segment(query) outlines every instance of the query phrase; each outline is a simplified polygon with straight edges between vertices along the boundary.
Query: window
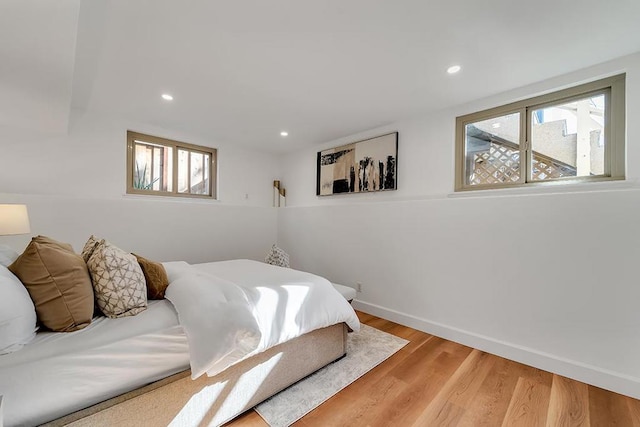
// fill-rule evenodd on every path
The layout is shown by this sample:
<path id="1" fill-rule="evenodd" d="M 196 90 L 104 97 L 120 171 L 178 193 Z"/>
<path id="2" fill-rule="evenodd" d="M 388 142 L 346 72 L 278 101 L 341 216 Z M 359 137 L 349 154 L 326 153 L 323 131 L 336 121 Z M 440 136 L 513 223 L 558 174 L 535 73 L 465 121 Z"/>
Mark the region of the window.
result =
<path id="1" fill-rule="evenodd" d="M 524 186 L 548 183 L 625 179 L 625 75 L 620 75 L 598 81 L 457 118 L 456 123 L 456 191 Z"/>
<path id="2" fill-rule="evenodd" d="M 216 160 L 216 149 L 188 144 L 171 140 L 127 131 L 127 193 L 192 197 L 215 198 Z"/>

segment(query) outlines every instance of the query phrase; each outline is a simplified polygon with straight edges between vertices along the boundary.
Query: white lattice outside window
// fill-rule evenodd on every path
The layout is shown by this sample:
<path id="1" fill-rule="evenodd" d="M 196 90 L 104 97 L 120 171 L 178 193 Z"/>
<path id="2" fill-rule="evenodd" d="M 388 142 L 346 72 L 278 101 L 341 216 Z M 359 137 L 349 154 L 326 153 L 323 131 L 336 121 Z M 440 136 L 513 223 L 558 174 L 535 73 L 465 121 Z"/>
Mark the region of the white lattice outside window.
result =
<path id="1" fill-rule="evenodd" d="M 620 75 L 511 104 L 459 117 L 456 123 L 456 191 L 508 187 L 555 182 L 599 181 L 625 178 L 625 75 Z"/>

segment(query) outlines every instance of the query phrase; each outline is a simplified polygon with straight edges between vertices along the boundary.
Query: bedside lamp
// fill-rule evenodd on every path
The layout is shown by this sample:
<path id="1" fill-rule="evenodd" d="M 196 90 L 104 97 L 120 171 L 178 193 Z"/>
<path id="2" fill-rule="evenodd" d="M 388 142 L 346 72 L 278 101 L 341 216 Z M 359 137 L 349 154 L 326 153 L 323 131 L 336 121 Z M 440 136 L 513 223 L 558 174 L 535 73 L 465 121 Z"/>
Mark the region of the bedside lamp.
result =
<path id="1" fill-rule="evenodd" d="M 16 204 L 0 204 L 0 235 L 9 235 L 26 234 L 30 233 L 30 228 L 28 214 L 26 205 Z"/>

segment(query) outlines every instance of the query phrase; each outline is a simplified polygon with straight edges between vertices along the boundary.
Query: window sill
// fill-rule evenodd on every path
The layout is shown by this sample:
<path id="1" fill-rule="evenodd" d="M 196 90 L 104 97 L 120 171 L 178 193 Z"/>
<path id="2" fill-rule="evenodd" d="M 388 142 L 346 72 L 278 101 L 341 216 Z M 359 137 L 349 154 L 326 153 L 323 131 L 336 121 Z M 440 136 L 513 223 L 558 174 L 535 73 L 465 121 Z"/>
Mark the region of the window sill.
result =
<path id="1" fill-rule="evenodd" d="M 221 203 L 220 199 L 215 199 L 211 198 L 178 196 L 178 197 L 159 195 L 137 194 L 125 193 L 121 196 L 126 199 L 128 198 L 141 200 L 156 201 L 160 201 L 182 203 L 201 203 L 199 204 Z"/>
<path id="2" fill-rule="evenodd" d="M 556 183 L 544 185 L 538 185 L 524 186 L 513 188 L 490 189 L 480 190 L 469 190 L 451 193 L 446 196 L 450 198 L 503 197 L 525 195 L 543 195 L 573 193 L 582 193 L 610 191 L 640 190 L 640 182 L 636 179 L 628 179 L 624 180 L 612 180 L 596 182 L 568 183 Z"/>

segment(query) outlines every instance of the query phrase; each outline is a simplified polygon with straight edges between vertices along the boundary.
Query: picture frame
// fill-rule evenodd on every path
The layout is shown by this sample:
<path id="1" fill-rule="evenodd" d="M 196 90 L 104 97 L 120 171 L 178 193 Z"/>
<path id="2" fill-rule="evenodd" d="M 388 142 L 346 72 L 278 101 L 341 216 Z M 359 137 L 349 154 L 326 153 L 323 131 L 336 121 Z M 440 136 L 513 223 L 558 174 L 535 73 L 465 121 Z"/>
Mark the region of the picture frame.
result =
<path id="1" fill-rule="evenodd" d="M 397 166 L 398 144 L 398 131 L 317 152 L 317 169 L 316 196 L 327 196 L 339 194 L 368 193 L 373 192 L 397 190 Z"/>

